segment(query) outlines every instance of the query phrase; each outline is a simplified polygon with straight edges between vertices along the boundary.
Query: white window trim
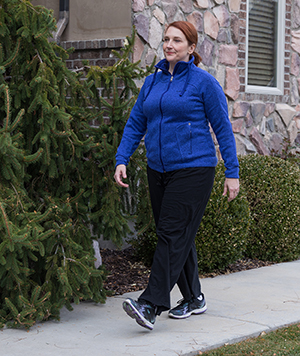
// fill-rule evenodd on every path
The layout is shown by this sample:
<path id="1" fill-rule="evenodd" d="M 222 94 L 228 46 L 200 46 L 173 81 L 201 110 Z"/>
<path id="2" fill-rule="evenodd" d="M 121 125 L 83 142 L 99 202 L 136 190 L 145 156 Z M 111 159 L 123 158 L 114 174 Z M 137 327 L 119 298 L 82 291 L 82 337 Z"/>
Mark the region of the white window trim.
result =
<path id="1" fill-rule="evenodd" d="M 245 89 L 246 93 L 262 94 L 275 95 L 283 95 L 284 91 L 284 70 L 285 36 L 285 22 L 286 10 L 285 12 L 286 0 L 278 0 L 278 31 L 277 36 L 278 40 L 277 51 L 277 87 L 254 86 L 247 84 L 248 78 L 248 49 L 249 27 L 249 0 L 247 0 L 247 10 L 246 33 L 246 58 Z"/>

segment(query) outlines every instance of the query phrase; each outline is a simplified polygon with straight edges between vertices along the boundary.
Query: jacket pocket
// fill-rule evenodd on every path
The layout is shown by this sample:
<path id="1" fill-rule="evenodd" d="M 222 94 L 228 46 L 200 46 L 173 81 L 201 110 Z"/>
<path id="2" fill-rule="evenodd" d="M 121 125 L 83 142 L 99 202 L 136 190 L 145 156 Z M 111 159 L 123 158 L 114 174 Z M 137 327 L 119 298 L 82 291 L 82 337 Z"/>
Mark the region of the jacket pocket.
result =
<path id="1" fill-rule="evenodd" d="M 176 126 L 176 135 L 177 141 L 180 151 L 182 158 L 183 159 L 188 156 L 192 154 L 192 124 L 189 122 Z"/>

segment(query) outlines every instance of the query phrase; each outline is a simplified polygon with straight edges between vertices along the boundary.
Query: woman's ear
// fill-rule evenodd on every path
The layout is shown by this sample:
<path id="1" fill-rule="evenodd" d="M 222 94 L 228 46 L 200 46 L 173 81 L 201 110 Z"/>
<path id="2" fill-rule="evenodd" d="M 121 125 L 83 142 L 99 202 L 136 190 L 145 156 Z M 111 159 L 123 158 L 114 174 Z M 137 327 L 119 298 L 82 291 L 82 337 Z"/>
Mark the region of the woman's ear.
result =
<path id="1" fill-rule="evenodd" d="M 196 46 L 195 44 L 191 44 L 193 45 L 189 46 L 188 54 L 192 54 L 195 50 Z"/>

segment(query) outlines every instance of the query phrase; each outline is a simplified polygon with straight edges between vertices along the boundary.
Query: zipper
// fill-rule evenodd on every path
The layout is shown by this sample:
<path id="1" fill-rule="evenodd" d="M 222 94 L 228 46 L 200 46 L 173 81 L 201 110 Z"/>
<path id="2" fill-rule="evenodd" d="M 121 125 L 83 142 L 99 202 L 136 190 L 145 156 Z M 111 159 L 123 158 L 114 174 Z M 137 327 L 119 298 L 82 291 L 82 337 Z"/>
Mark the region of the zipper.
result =
<path id="1" fill-rule="evenodd" d="M 160 123 L 159 138 L 159 142 L 160 148 L 159 146 L 160 152 L 160 159 L 164 173 L 165 171 L 165 169 L 162 158 L 161 140 L 161 129 L 163 117 L 162 106 L 162 101 L 163 97 L 168 91 L 173 80 L 173 79 L 174 76 L 172 74 L 168 85 L 168 86 L 166 90 L 162 95 L 160 101 L 161 121 L 160 119 Z"/>
<path id="2" fill-rule="evenodd" d="M 191 124 L 190 122 L 188 123 L 189 129 L 189 135 L 190 149 L 190 154 L 192 154 L 192 133 Z"/>

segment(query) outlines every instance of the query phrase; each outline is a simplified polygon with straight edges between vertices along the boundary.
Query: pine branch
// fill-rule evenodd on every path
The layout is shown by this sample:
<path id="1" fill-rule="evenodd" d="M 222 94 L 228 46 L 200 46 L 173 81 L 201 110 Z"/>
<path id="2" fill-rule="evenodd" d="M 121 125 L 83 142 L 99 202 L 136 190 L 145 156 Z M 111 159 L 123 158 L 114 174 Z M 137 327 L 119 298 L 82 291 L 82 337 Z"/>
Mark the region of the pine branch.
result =
<path id="1" fill-rule="evenodd" d="M 19 52 L 21 45 L 21 39 L 18 39 L 18 41 L 14 52 L 10 58 L 5 62 L 1 65 L 5 68 L 10 66 L 15 60 L 19 53 Z"/>
<path id="2" fill-rule="evenodd" d="M 4 221 L 5 225 L 5 229 L 8 237 L 11 243 L 12 240 L 11 233 L 9 226 L 9 222 L 8 220 L 9 220 L 6 214 L 2 203 L 0 201 L 0 209 L 2 213 L 2 217 Z"/>
<path id="3" fill-rule="evenodd" d="M 42 62 L 43 64 L 43 61 L 37 49 L 35 49 L 37 53 L 37 56 L 41 64 Z"/>

